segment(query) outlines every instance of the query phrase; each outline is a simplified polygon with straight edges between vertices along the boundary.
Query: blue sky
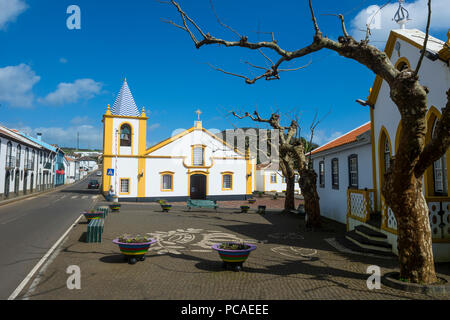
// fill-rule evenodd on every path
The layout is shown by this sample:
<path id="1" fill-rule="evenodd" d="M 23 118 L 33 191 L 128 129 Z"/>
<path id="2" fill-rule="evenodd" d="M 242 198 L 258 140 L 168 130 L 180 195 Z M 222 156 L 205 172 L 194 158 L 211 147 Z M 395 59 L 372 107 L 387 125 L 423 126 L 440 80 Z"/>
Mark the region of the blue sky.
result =
<path id="1" fill-rule="evenodd" d="M 174 7 L 154 1 L 135 0 L 125 1 L 89 0 L 0 0 L 0 123 L 8 127 L 20 129 L 32 134 L 42 132 L 45 141 L 63 146 L 76 146 L 76 135 L 80 132 L 80 147 L 101 148 L 102 128 L 101 118 L 108 104 L 113 104 L 125 76 L 139 109 L 145 106 L 149 118 L 147 141 L 149 146 L 170 136 L 175 129 L 191 127 L 196 117 L 194 110 L 201 108 L 204 128 L 221 130 L 238 126 L 252 126 L 252 122 L 233 119 L 227 113 L 232 109 L 253 111 L 256 105 L 260 114 L 269 116 L 272 111 L 279 110 L 287 120 L 291 111 L 299 112 L 305 135 L 316 111 L 320 117 L 331 111 L 316 131 L 316 143 L 322 144 L 356 127 L 369 120 L 369 110 L 355 103 L 355 99 L 366 98 L 375 77 L 369 70 L 353 61 L 345 59 L 332 52 L 324 50 L 311 56 L 312 64 L 305 69 L 283 74 L 280 81 L 261 81 L 249 86 L 242 79 L 223 74 L 208 67 L 209 63 L 231 72 L 253 75 L 244 60 L 264 66 L 265 60 L 259 53 L 239 48 L 220 48 L 212 46 L 197 50 L 185 32 L 161 21 L 161 17 L 179 22 L 179 17 Z M 215 8 L 222 20 L 252 40 L 265 39 L 267 35 L 254 33 L 258 30 L 274 32 L 279 44 L 284 48 L 292 50 L 311 43 L 313 32 L 307 1 L 215 0 Z M 355 32 L 356 25 L 365 19 L 366 9 L 372 5 L 382 5 L 386 1 L 368 0 L 355 0 L 330 1 L 313 1 L 321 29 L 328 37 L 337 38 L 341 33 L 336 17 L 322 15 L 328 13 L 345 13 L 349 29 Z M 205 30 L 216 36 L 234 40 L 234 35 L 220 26 L 216 21 L 208 0 L 178 0 L 192 18 Z M 432 35 L 445 41 L 450 11 L 447 0 L 434 0 Z M 373 43 L 383 49 L 389 30 L 393 27 L 391 19 L 398 5 L 394 2 L 382 12 L 382 28 L 374 32 Z M 407 1 L 412 19 L 408 27 L 424 28 L 425 19 L 423 7 L 425 0 Z M 67 7 L 74 4 L 81 8 L 81 30 L 70 30 L 66 27 Z M 286 64 L 285 67 L 297 67 L 309 62 L 309 57 Z M 267 50 L 270 57 L 277 57 Z"/>

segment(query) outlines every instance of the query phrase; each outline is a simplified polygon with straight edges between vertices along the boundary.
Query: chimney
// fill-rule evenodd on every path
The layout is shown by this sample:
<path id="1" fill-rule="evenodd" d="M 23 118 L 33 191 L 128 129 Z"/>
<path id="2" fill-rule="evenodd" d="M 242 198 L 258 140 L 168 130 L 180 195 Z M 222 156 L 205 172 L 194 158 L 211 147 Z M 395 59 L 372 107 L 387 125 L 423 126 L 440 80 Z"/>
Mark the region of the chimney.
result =
<path id="1" fill-rule="evenodd" d="M 42 133 L 37 133 L 37 138 L 40 142 L 42 139 Z"/>

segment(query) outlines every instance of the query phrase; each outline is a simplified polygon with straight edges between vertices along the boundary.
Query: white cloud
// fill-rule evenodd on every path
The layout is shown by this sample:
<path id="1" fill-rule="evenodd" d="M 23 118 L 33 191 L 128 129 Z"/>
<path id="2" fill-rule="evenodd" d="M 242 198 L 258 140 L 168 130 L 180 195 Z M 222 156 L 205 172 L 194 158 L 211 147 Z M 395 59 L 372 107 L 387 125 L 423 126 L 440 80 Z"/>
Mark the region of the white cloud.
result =
<path id="1" fill-rule="evenodd" d="M 16 66 L 8 66 L 0 69 L 0 102 L 5 102 L 14 107 L 31 107 L 34 100 L 34 96 L 32 92 L 33 87 L 40 79 L 28 65 L 21 64 Z"/>
<path id="2" fill-rule="evenodd" d="M 45 104 L 56 106 L 72 103 L 74 103 L 82 99 L 88 100 L 99 94 L 102 88 L 103 84 L 95 81 L 91 79 L 79 79 L 72 83 L 62 83 L 58 84 L 57 89 L 49 94 L 44 98 L 40 98 L 38 102 Z"/>
<path id="3" fill-rule="evenodd" d="M 16 20 L 16 18 L 28 8 L 27 4 L 22 0 L 0 0 L 0 30 L 5 30 L 8 23 Z"/>
<path id="4" fill-rule="evenodd" d="M 65 64 L 69 61 L 65 58 L 60 58 L 59 61 L 60 63 Z"/>
<path id="5" fill-rule="evenodd" d="M 343 135 L 343 133 L 339 131 L 333 132 L 331 134 L 327 134 L 324 130 L 315 130 L 314 133 L 313 139 L 313 143 L 315 143 L 321 146 Z M 308 142 L 310 139 L 310 135 L 307 136 Z"/>
<path id="6" fill-rule="evenodd" d="M 79 132 L 79 144 L 80 148 L 102 149 L 102 130 L 99 126 L 85 125 L 73 125 L 75 126 L 61 127 L 38 127 L 34 128 L 27 126 L 18 126 L 16 129 L 30 135 L 35 137 L 38 132 L 42 133 L 42 141 L 52 144 L 56 144 L 61 147 L 77 147 L 77 135 Z"/>
<path id="7" fill-rule="evenodd" d="M 392 3 L 380 10 L 378 18 L 372 18 L 372 24 L 370 41 L 377 46 L 383 46 L 387 39 L 391 30 L 400 28 L 398 24 L 393 19 L 398 9 L 398 3 Z M 406 26 L 409 29 L 419 29 L 425 32 L 428 13 L 427 0 L 417 0 L 403 5 L 408 10 L 410 19 Z M 446 30 L 449 28 L 450 6 L 449 0 L 432 0 L 432 10 L 430 30 Z M 367 21 L 372 16 L 376 6 L 372 5 L 360 11 L 351 22 L 351 33 L 355 38 L 359 40 L 365 37 L 365 32 Z M 360 32 L 360 29 L 365 30 Z"/>
<path id="8" fill-rule="evenodd" d="M 78 125 L 85 124 L 90 122 L 90 120 L 88 116 L 82 116 L 84 117 L 79 116 L 77 116 L 71 120 L 70 123 L 74 125 Z"/>

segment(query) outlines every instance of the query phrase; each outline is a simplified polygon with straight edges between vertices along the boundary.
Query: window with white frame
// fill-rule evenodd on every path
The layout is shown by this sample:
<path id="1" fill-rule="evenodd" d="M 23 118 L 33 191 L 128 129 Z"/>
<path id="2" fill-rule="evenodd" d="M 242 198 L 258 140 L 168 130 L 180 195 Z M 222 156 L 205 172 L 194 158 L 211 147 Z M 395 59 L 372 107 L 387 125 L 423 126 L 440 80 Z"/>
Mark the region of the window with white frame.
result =
<path id="1" fill-rule="evenodd" d="M 332 188 L 335 189 L 339 189 L 339 163 L 337 158 L 333 158 L 331 162 L 332 172 Z"/>
<path id="2" fill-rule="evenodd" d="M 204 148 L 201 146 L 195 146 L 197 147 L 193 147 L 193 165 L 196 166 L 200 166 L 204 165 Z"/>
<path id="3" fill-rule="evenodd" d="M 121 179 L 120 182 L 120 193 L 124 194 L 125 193 L 129 193 L 129 179 Z"/>
<path id="4" fill-rule="evenodd" d="M 277 181 L 277 177 L 276 173 L 272 173 L 270 176 L 270 182 L 272 183 L 276 183 Z"/>
<path id="5" fill-rule="evenodd" d="M 223 177 L 222 186 L 223 189 L 232 189 L 232 175 L 230 174 L 225 174 L 221 177 Z"/>
<path id="6" fill-rule="evenodd" d="M 348 159 L 349 165 L 349 186 L 352 188 L 358 188 L 358 162 L 357 155 L 350 155 Z"/>
<path id="7" fill-rule="evenodd" d="M 386 173 L 390 166 L 390 161 L 391 157 L 390 148 L 388 139 L 385 136 L 384 143 L 384 168 Z"/>
<path id="8" fill-rule="evenodd" d="M 162 177 L 162 190 L 166 191 L 171 190 L 169 191 L 173 190 L 173 178 L 172 174 L 164 174 Z"/>
<path id="9" fill-rule="evenodd" d="M 444 196 L 448 195 L 447 179 L 446 156 L 445 153 L 442 157 L 433 163 L 434 192 L 436 196 Z M 433 125 L 432 138 L 434 138 L 436 134 L 436 126 L 438 121 L 436 118 Z"/>
<path id="10" fill-rule="evenodd" d="M 322 188 L 326 187 L 325 186 L 325 168 L 324 161 L 320 161 L 319 164 L 319 186 Z"/>

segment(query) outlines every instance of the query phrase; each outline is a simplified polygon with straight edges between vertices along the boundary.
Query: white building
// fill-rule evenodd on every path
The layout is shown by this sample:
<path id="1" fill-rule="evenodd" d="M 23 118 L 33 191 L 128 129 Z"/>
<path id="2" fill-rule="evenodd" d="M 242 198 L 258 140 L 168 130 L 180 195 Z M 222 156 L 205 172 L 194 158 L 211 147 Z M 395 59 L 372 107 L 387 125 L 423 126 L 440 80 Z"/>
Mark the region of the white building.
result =
<path id="1" fill-rule="evenodd" d="M 318 173 L 317 182 L 317 191 L 320 199 L 321 214 L 326 217 L 345 224 L 347 223 L 347 195 L 348 189 L 360 189 L 364 190 L 373 188 L 372 176 L 370 128 L 370 121 L 312 151 L 311 156 L 313 163 L 313 168 Z"/>
<path id="2" fill-rule="evenodd" d="M 104 130 L 103 151 L 103 192 L 107 192 L 111 185 L 121 201 L 153 201 L 159 199 L 165 199 L 171 201 L 182 201 L 188 199 L 244 199 L 252 194 L 255 186 L 255 161 L 247 155 L 241 153 L 204 128 L 201 121 L 196 121 L 192 128 L 185 130 L 149 148 L 146 147 L 147 119 L 144 109 L 139 112 L 125 80 L 113 107 L 109 107 L 103 117 Z M 115 171 L 113 175 L 107 175 L 111 168 Z"/>
<path id="3" fill-rule="evenodd" d="M 54 176 L 55 148 L 50 146 L 46 148 L 40 143 L 38 143 L 38 139 L 32 140 L 15 130 L 9 129 L 0 125 L 0 199 L 5 199 L 47 189 L 53 187 Z"/>
<path id="4" fill-rule="evenodd" d="M 266 164 L 260 164 L 256 166 L 256 191 L 258 192 L 285 193 L 287 185 L 285 177 L 284 177 L 280 168 L 272 163 L 268 163 Z M 298 182 L 299 175 L 295 173 L 295 181 L 294 192 L 297 194 L 301 194 L 301 191 Z"/>
<path id="5" fill-rule="evenodd" d="M 370 106 L 370 126 L 366 125 L 370 130 L 356 136 L 353 142 L 342 145 L 335 145 L 342 137 L 313 151 L 314 167 L 319 176 L 318 183 L 321 211 L 323 215 L 347 224 L 348 234 L 346 238 L 365 250 L 376 250 L 398 254 L 397 243 L 397 222 L 392 210 L 388 207 L 380 190 L 383 183 L 384 175 L 399 145 L 400 133 L 402 129 L 399 111 L 390 97 L 390 88 L 386 82 L 377 76 L 367 101 Z M 428 168 L 424 176 L 424 194 L 429 207 L 434 259 L 438 262 L 450 261 L 450 200 L 448 188 L 450 177 L 450 155 L 448 150 L 445 155 Z M 424 59 L 419 74 L 420 83 L 429 88 L 426 122 L 427 127 L 426 142 L 430 141 L 437 123 L 447 102 L 446 92 L 450 87 L 450 29 L 447 44 L 440 40 L 430 36 L 427 48 L 428 53 Z M 385 51 L 395 67 L 401 70 L 406 67 L 415 68 L 423 48 L 425 34 L 417 29 L 391 30 Z M 357 155 L 357 166 L 351 163 L 352 154 Z M 358 172 L 355 184 L 350 170 Z M 333 189 L 334 182 L 338 181 L 339 189 Z M 347 215 L 344 215 L 345 202 L 347 202 Z M 345 181 L 342 190 L 340 181 Z M 351 188 L 345 190 L 347 183 Z M 357 128 L 354 132 L 359 133 Z"/>

